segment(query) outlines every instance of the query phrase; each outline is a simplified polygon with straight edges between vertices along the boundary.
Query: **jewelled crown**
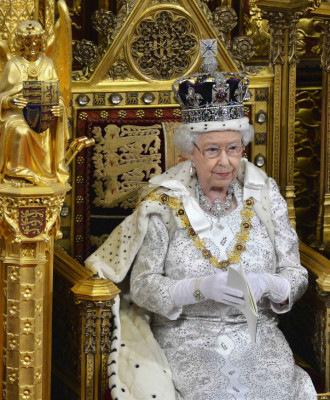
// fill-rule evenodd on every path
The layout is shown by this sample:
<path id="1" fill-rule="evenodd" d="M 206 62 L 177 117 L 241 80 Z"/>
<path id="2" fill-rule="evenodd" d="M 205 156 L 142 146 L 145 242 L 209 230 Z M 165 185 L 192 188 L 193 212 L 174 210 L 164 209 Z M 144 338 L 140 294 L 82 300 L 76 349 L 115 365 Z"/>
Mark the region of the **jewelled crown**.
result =
<path id="1" fill-rule="evenodd" d="M 217 48 L 217 43 L 216 39 L 200 40 L 201 55 L 203 58 L 203 72 L 180 78 L 174 82 L 173 87 L 176 97 L 182 108 L 182 117 L 184 124 L 213 121 L 223 121 L 244 118 L 244 110 L 243 101 L 247 92 L 249 83 L 248 77 L 240 73 L 224 72 L 220 72 L 216 70 L 218 65 L 216 60 Z"/>

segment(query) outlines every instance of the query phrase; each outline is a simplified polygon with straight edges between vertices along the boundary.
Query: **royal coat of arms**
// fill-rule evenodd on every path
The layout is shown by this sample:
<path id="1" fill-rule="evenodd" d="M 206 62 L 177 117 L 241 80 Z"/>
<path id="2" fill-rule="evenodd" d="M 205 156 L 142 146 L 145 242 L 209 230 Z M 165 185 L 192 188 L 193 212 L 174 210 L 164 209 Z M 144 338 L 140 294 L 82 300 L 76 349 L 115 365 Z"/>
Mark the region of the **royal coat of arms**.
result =
<path id="1" fill-rule="evenodd" d="M 24 117 L 27 123 L 32 130 L 37 133 L 41 133 L 48 129 L 54 121 L 55 117 L 51 111 L 52 107 L 59 104 L 59 83 L 58 79 L 53 81 L 23 81 L 23 96 L 28 100 L 28 104 L 24 107 L 23 112 Z"/>
<path id="2" fill-rule="evenodd" d="M 44 231 L 46 224 L 46 207 L 20 207 L 19 210 L 19 216 L 18 220 L 21 233 L 26 236 L 30 238 L 35 237 L 39 235 Z"/>

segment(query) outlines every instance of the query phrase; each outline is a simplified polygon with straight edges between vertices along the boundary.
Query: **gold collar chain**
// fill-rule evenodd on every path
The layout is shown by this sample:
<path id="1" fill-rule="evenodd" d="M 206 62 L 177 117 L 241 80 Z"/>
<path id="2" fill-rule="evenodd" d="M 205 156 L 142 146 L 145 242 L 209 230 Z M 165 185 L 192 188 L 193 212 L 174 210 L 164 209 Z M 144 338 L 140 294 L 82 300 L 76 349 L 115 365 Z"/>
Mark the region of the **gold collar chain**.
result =
<path id="1" fill-rule="evenodd" d="M 254 215 L 253 210 L 253 206 L 254 202 L 252 197 L 249 198 L 243 201 L 243 208 L 240 212 L 242 219 L 240 232 L 237 232 L 235 236 L 237 241 L 234 247 L 233 251 L 229 252 L 226 260 L 219 261 L 216 257 L 212 255 L 211 251 L 207 249 L 204 239 L 199 237 L 192 227 L 184 209 L 182 203 L 179 199 L 171 197 L 166 194 L 159 193 L 155 190 L 148 195 L 144 200 L 158 201 L 162 204 L 167 205 L 175 211 L 181 222 L 181 225 L 186 229 L 196 248 L 202 251 L 202 255 L 212 263 L 216 268 L 226 268 L 231 264 L 235 264 L 239 262 L 242 254 L 246 249 L 246 244 L 250 236 L 249 234 L 252 227 L 251 221 Z"/>

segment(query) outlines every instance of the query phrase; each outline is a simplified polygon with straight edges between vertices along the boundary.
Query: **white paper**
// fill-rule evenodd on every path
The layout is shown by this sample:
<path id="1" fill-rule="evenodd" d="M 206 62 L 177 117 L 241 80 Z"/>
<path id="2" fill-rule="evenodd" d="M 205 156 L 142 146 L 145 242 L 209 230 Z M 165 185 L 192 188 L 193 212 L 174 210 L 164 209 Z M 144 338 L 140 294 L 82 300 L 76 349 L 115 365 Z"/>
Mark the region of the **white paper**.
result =
<path id="1" fill-rule="evenodd" d="M 251 290 L 244 270 L 242 266 L 240 272 L 230 267 L 228 269 L 227 287 L 228 286 L 243 292 L 244 300 L 245 298 L 244 304 L 235 306 L 238 309 L 243 313 L 247 320 L 248 328 L 252 344 L 256 342 L 256 336 L 258 313 L 257 306 L 255 301 L 254 296 Z"/>

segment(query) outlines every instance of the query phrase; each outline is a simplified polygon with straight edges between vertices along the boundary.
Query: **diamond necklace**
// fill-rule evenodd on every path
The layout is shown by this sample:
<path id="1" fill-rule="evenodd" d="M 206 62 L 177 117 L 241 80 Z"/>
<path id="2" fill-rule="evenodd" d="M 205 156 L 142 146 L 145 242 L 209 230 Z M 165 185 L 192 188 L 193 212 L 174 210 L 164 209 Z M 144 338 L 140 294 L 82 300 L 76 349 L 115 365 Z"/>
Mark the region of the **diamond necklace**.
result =
<path id="1" fill-rule="evenodd" d="M 234 182 L 231 182 L 229 187 L 227 196 L 224 204 L 222 204 L 220 199 L 216 198 L 213 205 L 206 199 L 203 191 L 198 181 L 196 181 L 196 191 L 199 201 L 200 204 L 208 211 L 213 215 L 218 218 L 219 221 L 220 217 L 224 216 L 226 211 L 230 209 L 232 206 L 232 201 L 234 190 Z"/>

